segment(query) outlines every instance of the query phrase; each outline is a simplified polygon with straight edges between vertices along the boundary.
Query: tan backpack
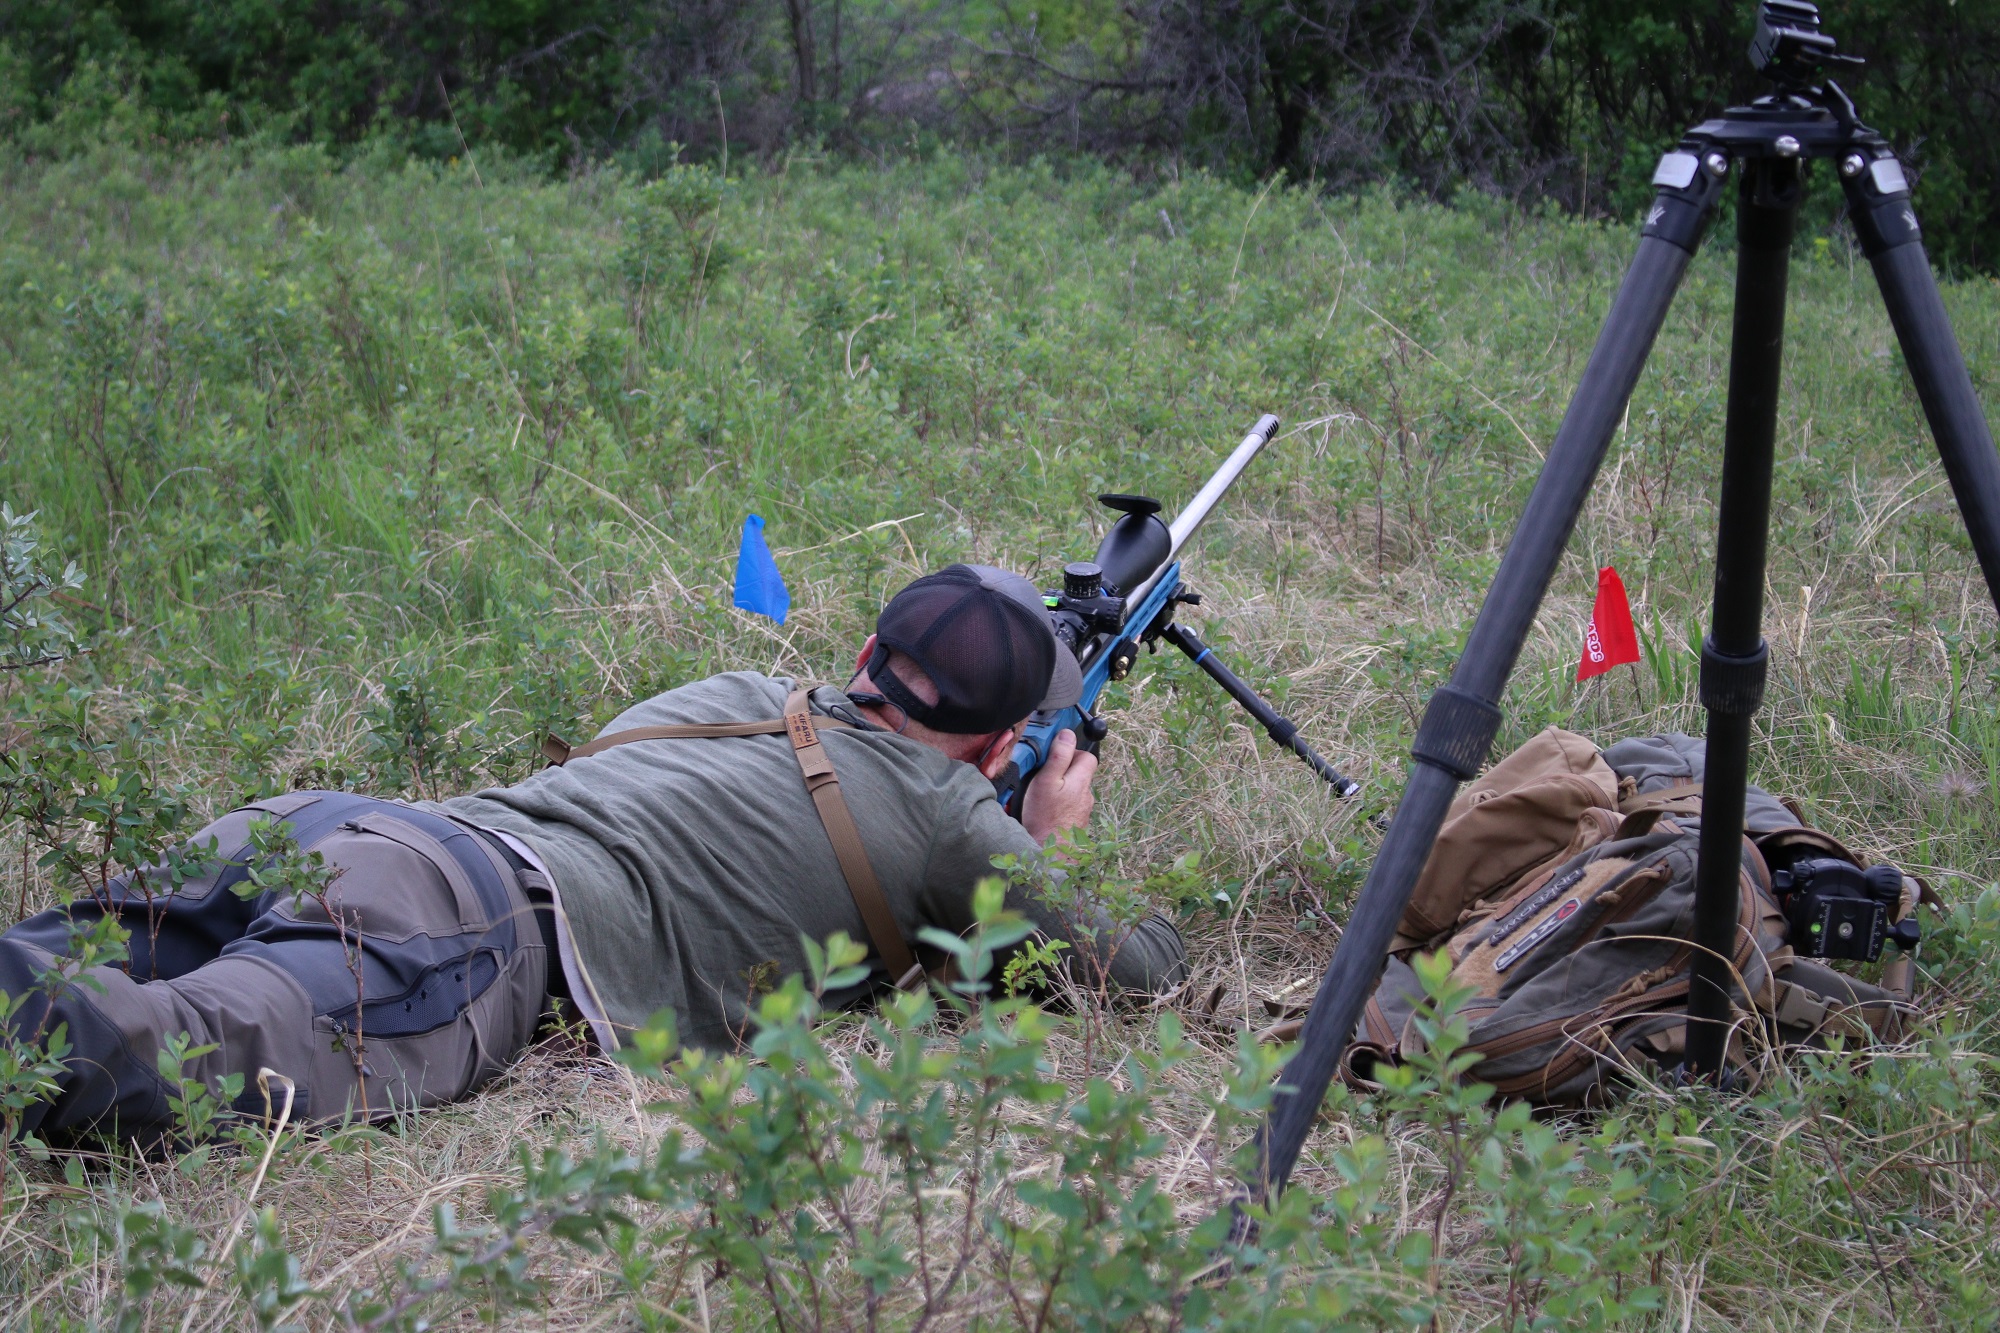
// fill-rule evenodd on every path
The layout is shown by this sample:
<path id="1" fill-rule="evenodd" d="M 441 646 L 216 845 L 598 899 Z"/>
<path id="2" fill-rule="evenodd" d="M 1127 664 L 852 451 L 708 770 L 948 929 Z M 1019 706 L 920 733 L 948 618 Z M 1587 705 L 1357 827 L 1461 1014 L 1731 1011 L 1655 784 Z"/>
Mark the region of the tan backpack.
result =
<path id="1" fill-rule="evenodd" d="M 1582 736 L 1552 728 L 1531 739 L 1471 784 L 1454 803 L 1401 922 L 1388 967 L 1345 1059 L 1348 1079 L 1366 1085 L 1375 1066 L 1422 1050 L 1422 1039 L 1411 1017 L 1423 994 L 1407 958 L 1419 950 L 1444 949 L 1453 962 L 1452 977 L 1474 991 L 1464 1011 L 1480 1061 L 1468 1074 L 1509 1096 L 1555 1106 L 1601 1102 L 1632 1078 L 1678 1065 L 1684 1047 L 1703 760 L 1702 741 L 1679 735 L 1629 739 L 1601 751 Z M 1802 851 L 1867 864 L 1831 837 L 1803 825 L 1793 808 L 1754 786 L 1747 795 L 1735 975 L 1736 1024 L 1729 1047 L 1729 1065 L 1752 1082 L 1777 1049 L 1839 1034 L 1853 1043 L 1901 1040 L 1909 1017 L 1913 966 L 1905 952 L 1889 950 L 1880 985 L 1864 982 L 1792 951 L 1765 857 L 1782 863 Z M 1935 899 L 1920 881 L 1905 875 L 1896 921 Z"/>

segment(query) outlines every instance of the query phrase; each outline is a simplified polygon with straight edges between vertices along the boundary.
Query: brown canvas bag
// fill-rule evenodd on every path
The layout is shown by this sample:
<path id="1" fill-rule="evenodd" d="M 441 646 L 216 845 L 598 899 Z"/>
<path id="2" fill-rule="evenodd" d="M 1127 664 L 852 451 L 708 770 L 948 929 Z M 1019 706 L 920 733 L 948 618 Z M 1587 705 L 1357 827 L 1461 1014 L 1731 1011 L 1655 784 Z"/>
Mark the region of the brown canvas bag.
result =
<path id="1" fill-rule="evenodd" d="M 1474 992 L 1464 1011 L 1479 1060 L 1467 1077 L 1493 1083 L 1501 1095 L 1553 1106 L 1602 1103 L 1634 1079 L 1679 1063 L 1685 1039 L 1685 1007 L 1692 960 L 1693 890 L 1701 797 L 1697 766 L 1672 774 L 1674 755 L 1700 765 L 1701 743 L 1678 735 L 1623 743 L 1601 752 L 1581 735 L 1550 729 L 1501 760 L 1455 803 L 1400 926 L 1396 949 L 1347 1054 L 1344 1071 L 1351 1083 L 1370 1085 L 1377 1065 L 1406 1059 L 1424 1049 L 1413 1015 L 1423 996 L 1408 957 L 1419 949 L 1443 949 L 1453 964 L 1452 978 Z M 1911 961 L 1895 950 L 1880 985 L 1863 982 L 1819 961 L 1796 958 L 1786 941 L 1787 923 L 1773 895 L 1765 851 L 1804 845 L 1866 865 L 1827 834 L 1806 827 L 1770 794 L 1754 790 L 1750 833 L 1743 842 L 1739 929 L 1731 959 L 1737 1022 L 1727 1058 L 1752 1083 L 1766 1061 L 1788 1044 L 1820 1044 L 1833 1035 L 1858 1043 L 1902 1040 L 1911 1012 Z M 1903 915 L 1936 898 L 1920 882 L 1906 876 Z"/>
<path id="2" fill-rule="evenodd" d="M 1593 744 L 1575 733 L 1549 728 L 1501 760 L 1464 790 L 1454 802 L 1403 915 L 1392 951 L 1399 952 L 1435 942 L 1460 927 L 1467 911 L 1517 881 L 1525 873 L 1556 858 L 1571 856 L 1609 836 L 1617 828 L 1618 779 Z"/>

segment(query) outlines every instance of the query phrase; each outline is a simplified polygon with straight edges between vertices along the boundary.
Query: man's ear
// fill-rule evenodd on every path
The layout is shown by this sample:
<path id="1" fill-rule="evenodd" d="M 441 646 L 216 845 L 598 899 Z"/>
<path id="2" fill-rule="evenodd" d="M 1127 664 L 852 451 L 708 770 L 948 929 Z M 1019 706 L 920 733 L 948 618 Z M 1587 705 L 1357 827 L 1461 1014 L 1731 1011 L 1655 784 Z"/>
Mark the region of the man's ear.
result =
<path id="1" fill-rule="evenodd" d="M 858 677 L 866 672 L 876 644 L 876 635 L 871 633 L 861 648 L 856 662 L 855 673 Z"/>
<path id="2" fill-rule="evenodd" d="M 990 780 L 997 778 L 1011 757 L 1011 753 L 1021 728 L 1015 727 L 996 734 L 988 744 L 975 765 L 982 774 Z"/>

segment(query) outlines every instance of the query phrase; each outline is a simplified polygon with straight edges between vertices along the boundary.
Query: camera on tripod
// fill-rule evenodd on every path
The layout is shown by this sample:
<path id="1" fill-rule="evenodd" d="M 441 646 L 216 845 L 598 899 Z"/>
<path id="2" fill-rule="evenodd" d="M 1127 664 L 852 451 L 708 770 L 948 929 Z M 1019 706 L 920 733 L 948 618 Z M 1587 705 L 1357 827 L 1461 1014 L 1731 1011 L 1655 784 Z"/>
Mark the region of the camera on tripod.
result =
<path id="1" fill-rule="evenodd" d="M 1749 54 L 1752 65 L 1786 92 L 1802 91 L 1817 81 L 1824 65 L 1860 69 L 1865 63 L 1861 58 L 1836 52 L 1836 39 L 1820 31 L 1820 18 L 1817 6 L 1804 0 L 1766 0 L 1760 7 Z"/>
<path id="2" fill-rule="evenodd" d="M 1801 956 L 1875 962 L 1887 942 L 1913 952 L 1921 938 L 1919 924 L 1913 915 L 1898 920 L 1903 904 L 1903 874 L 1896 866 L 1883 864 L 1864 870 L 1841 857 L 1809 855 L 1773 872 L 1773 886 L 1789 922 L 1791 947 Z"/>

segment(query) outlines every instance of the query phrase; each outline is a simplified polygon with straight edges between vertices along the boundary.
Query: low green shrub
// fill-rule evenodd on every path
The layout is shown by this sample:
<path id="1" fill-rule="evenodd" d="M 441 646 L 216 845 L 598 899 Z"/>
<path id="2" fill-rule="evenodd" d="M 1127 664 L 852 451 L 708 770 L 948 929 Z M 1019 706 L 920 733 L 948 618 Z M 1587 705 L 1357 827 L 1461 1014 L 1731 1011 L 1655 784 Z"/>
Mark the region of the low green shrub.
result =
<path id="1" fill-rule="evenodd" d="M 1494 1107 L 1490 1086 L 1464 1084 L 1464 998 L 1440 964 L 1419 970 L 1431 999 L 1419 1017 L 1431 1051 L 1392 1073 L 1378 1103 L 1342 1102 L 1341 1112 L 1379 1123 L 1318 1165 L 1327 1190 L 1295 1189 L 1269 1208 L 1245 1206 L 1233 1186 L 1255 1168 L 1249 1131 L 1268 1104 L 1282 1051 L 1240 1038 L 1231 1074 L 1216 1088 L 1190 1088 L 1183 1074 L 1192 1049 L 1179 1018 L 1161 1015 L 1149 1040 L 1083 1077 L 1058 1077 L 1053 1044 L 1079 1021 L 991 987 L 994 956 L 1027 937 L 1027 921 L 1003 908 L 1004 881 L 988 879 L 977 893 L 978 927 L 950 944 L 962 979 L 884 1001 L 871 1015 L 828 1021 L 820 997 L 862 980 L 865 949 L 841 935 L 808 949 L 812 969 L 763 996 L 748 1050 L 731 1056 L 679 1049 L 672 1013 L 660 1013 L 619 1056 L 649 1096 L 645 1140 L 520 1150 L 515 1181 L 489 1191 L 477 1222 L 441 1204 L 427 1251 L 389 1285 L 330 1292 L 309 1289 L 267 1209 L 233 1259 L 151 1202 L 88 1213 L 116 1259 L 122 1326 L 141 1327 L 157 1294 L 173 1286 L 234 1293 L 261 1327 L 273 1328 L 321 1303 L 347 1328 L 420 1330 L 467 1310 L 491 1319 L 544 1307 L 543 1277 L 572 1248 L 608 1265 L 641 1328 L 681 1327 L 716 1310 L 733 1325 L 788 1328 L 948 1326 L 1105 1329 L 1423 1328 L 1464 1291 L 1498 1292 L 1506 1327 L 1606 1328 L 1659 1307 L 1661 1294 L 1643 1279 L 1659 1245 L 1652 1228 L 1673 1197 L 1616 1119 L 1577 1140 L 1533 1119 L 1524 1106 Z M 1389 1190 L 1392 1141 L 1411 1129 L 1444 1146 L 1444 1186 L 1425 1218 L 1404 1214 Z M 1162 1119 L 1203 1116 L 1196 1188 L 1182 1188 L 1191 1163 L 1171 1160 Z M 218 1126 L 212 1093 L 181 1081 L 180 1121 L 193 1140 Z M 1255 1224 L 1232 1241 L 1232 1203 Z"/>

